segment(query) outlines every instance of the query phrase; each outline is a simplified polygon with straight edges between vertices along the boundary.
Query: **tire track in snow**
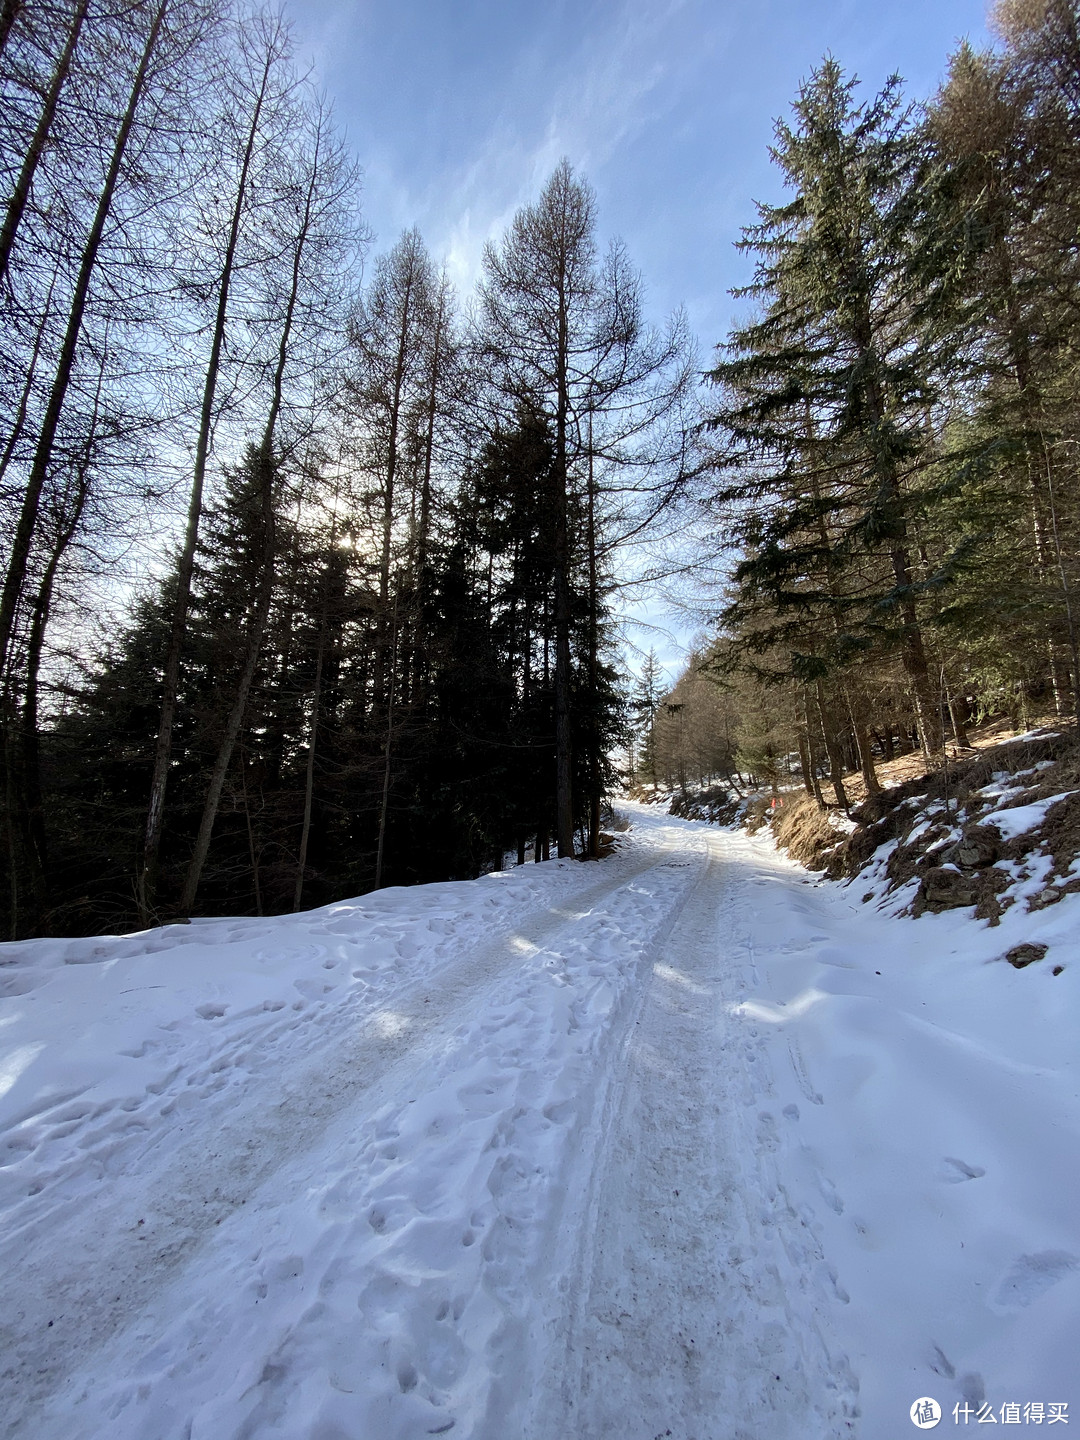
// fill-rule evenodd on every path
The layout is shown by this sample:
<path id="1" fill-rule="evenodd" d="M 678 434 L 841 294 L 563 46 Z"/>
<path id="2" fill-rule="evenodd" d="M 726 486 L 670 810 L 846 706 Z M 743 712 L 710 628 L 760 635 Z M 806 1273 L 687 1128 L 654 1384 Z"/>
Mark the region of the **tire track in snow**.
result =
<path id="1" fill-rule="evenodd" d="M 828 1270 L 814 1236 L 789 1203 L 777 1170 L 777 1125 L 769 1109 L 769 1077 L 759 1045 L 731 1016 L 753 975 L 749 938 L 741 939 L 737 876 L 716 865 L 719 837 L 709 836 L 711 861 L 671 925 L 590 1138 L 598 1153 L 579 1162 L 582 1192 L 572 1229 L 578 1244 L 557 1263 L 565 1272 L 537 1340 L 543 1366 L 524 1431 L 529 1440 L 603 1440 L 612 1435 L 638 1440 L 673 1435 L 685 1440 L 823 1440 L 853 1432 L 857 1385 L 829 1333 Z"/>
<path id="2" fill-rule="evenodd" d="M 546 943 L 669 857 L 664 844 L 639 856 L 622 856 L 611 874 L 547 907 L 527 913 L 507 933 L 387 996 L 388 1004 L 368 1015 L 346 1015 L 281 1073 L 279 1099 L 268 1107 L 263 1063 L 227 1111 L 210 1096 L 154 1135 L 152 1155 L 139 1154 L 140 1172 L 123 1165 L 88 1205 L 47 1214 L 48 1223 L 24 1225 L 0 1244 L 0 1261 L 7 1273 L 0 1337 L 3 1365 L 0 1375 L 4 1438 L 34 1434 L 33 1410 L 137 1314 L 271 1175 L 315 1147 L 330 1123 L 367 1097 L 371 1113 L 386 1096 L 401 1096 L 405 1074 L 455 1042 L 455 1033 L 487 987 L 522 963 L 522 956 Z M 179 1076 L 174 1093 L 184 1094 L 184 1075 Z M 63 1268 L 56 1265 L 59 1247 L 66 1257 Z"/>

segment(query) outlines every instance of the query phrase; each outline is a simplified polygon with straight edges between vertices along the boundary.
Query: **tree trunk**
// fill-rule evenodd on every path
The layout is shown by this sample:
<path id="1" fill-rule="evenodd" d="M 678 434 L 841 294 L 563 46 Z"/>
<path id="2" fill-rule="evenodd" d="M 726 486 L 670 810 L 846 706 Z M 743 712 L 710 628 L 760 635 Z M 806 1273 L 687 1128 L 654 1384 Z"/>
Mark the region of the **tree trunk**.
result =
<path id="1" fill-rule="evenodd" d="M 0 53 L 4 49 L 14 26 L 25 7 L 25 0 L 3 0 L 0 4 Z"/>
<path id="2" fill-rule="evenodd" d="M 273 450 L 276 427 L 282 405 L 284 377 L 293 322 L 300 291 L 302 257 L 312 221 L 312 210 L 318 177 L 318 136 L 302 214 L 295 236 L 290 287 L 274 375 L 271 406 L 257 456 L 261 485 L 264 534 L 260 583 L 247 640 L 245 660 L 238 688 L 212 772 L 194 851 L 184 883 L 180 906 L 185 916 L 193 905 L 206 858 L 226 775 L 244 715 L 273 598 L 276 537 L 274 506 L 275 464 Z"/>
<path id="3" fill-rule="evenodd" d="M 405 378 L 413 278 L 410 270 L 407 277 L 394 372 L 386 466 L 384 478 L 383 518 L 379 568 L 379 595 L 378 646 L 376 654 L 376 703 L 382 703 L 386 692 L 386 653 L 390 606 L 389 597 L 394 498 L 397 466 L 398 435 L 400 423 L 401 394 Z M 393 623 L 396 630 L 396 612 Z"/>
<path id="4" fill-rule="evenodd" d="M 28 146 L 20 172 L 8 203 L 3 223 L 0 227 L 0 286 L 7 277 L 11 254 L 19 226 L 23 216 L 37 167 L 48 141 L 61 91 L 66 81 L 88 8 L 89 0 L 78 0 L 67 38 L 45 95 L 37 126 Z M 0 50 L 6 37 L 5 25 L 0 21 Z M 8 0 L 4 8 L 4 18 L 13 7 Z"/>
<path id="5" fill-rule="evenodd" d="M 871 739 L 869 729 L 866 723 L 864 705 L 860 699 L 853 699 L 845 686 L 845 698 L 851 719 L 853 735 L 860 769 L 868 797 L 880 792 L 881 787 L 876 774 L 871 746 Z"/>
<path id="6" fill-rule="evenodd" d="M 54 270 L 37 330 L 27 372 L 11 429 L 0 455 L 0 481 L 1 485 L 24 431 L 29 402 L 33 390 L 42 344 L 49 332 L 52 318 L 51 304 L 58 271 Z"/>
<path id="7" fill-rule="evenodd" d="M 814 798 L 814 789 L 808 739 L 805 729 L 800 725 L 797 730 L 797 739 L 803 778 L 803 786 L 809 797 Z"/>
<path id="8" fill-rule="evenodd" d="M 193 907 L 207 857 L 225 780 L 246 711 L 248 697 L 257 666 L 273 594 L 275 531 L 273 508 L 273 463 L 266 450 L 258 451 L 258 463 L 262 472 L 264 547 L 259 583 L 247 636 L 244 663 L 233 704 L 229 712 L 209 782 L 199 829 L 179 904 L 181 914 L 186 917 Z"/>
<path id="9" fill-rule="evenodd" d="M 592 417 L 590 412 L 588 430 L 589 455 L 588 460 L 587 530 L 586 538 L 589 573 L 589 697 L 592 713 L 589 762 L 590 782 L 590 800 L 587 845 L 587 853 L 591 859 L 600 859 L 600 756 L 598 674 L 598 591 L 595 516 L 595 493 L 593 471 L 593 450 Z"/>
<path id="10" fill-rule="evenodd" d="M 394 699 L 394 688 L 396 672 L 397 628 L 397 611 L 395 605 L 391 643 L 391 663 L 386 713 L 386 728 L 384 750 L 383 781 L 379 819 L 374 889 L 381 888 L 383 871 L 391 776 Z"/>
<path id="11" fill-rule="evenodd" d="M 420 512 L 417 539 L 417 568 L 421 602 L 425 597 L 424 576 L 427 568 L 432 506 L 432 477 L 435 427 L 441 371 L 441 358 L 444 333 L 447 322 L 446 310 L 448 303 L 445 274 L 439 290 L 436 307 L 428 390 Z"/>
<path id="12" fill-rule="evenodd" d="M 568 558 L 566 551 L 566 524 L 564 518 L 560 522 L 561 540 L 557 539 L 558 560 L 556 567 L 556 654 L 554 671 L 556 750 L 556 835 L 559 858 L 572 858 L 574 854 L 573 826 L 571 725 L 570 702 L 571 661 L 569 640 L 570 610 L 569 582 L 566 573 Z"/>
<path id="13" fill-rule="evenodd" d="M 901 640 L 901 660 L 912 686 L 923 749 L 928 758 L 941 747 L 942 739 L 936 717 L 933 688 L 914 599 L 911 592 L 912 580 L 908 548 L 908 526 L 903 511 L 900 483 L 895 456 L 882 446 L 879 433 L 888 423 L 887 409 L 878 370 L 879 362 L 875 346 L 871 315 L 868 308 L 853 327 L 853 336 L 866 372 L 865 395 L 875 428 L 865 435 L 867 451 L 878 486 L 878 494 L 891 530 L 892 541 L 888 552 L 899 602 L 898 607 L 903 624 Z"/>
<path id="14" fill-rule="evenodd" d="M 265 64 L 253 111 L 234 201 L 226 249 L 218 282 L 218 299 L 210 353 L 204 382 L 184 542 L 177 569 L 177 588 L 164 675 L 162 705 L 156 742 L 141 865 L 136 890 L 141 925 L 148 924 L 153 907 L 171 753 L 171 744 L 178 697 L 180 661 L 190 599 L 207 461 L 210 447 L 221 358 L 227 325 L 229 297 L 246 196 L 247 183 L 275 52 L 268 42 Z"/>
<path id="15" fill-rule="evenodd" d="M 571 616 L 568 447 L 569 389 L 568 360 L 569 336 L 568 298 L 566 294 L 565 256 L 560 254 L 559 259 L 556 371 L 556 424 L 554 468 L 556 514 L 554 532 L 554 567 L 556 652 L 554 681 L 556 760 L 556 833 L 559 858 L 574 858 L 572 774 L 572 740 L 570 698 L 571 676 L 570 628 Z"/>
<path id="16" fill-rule="evenodd" d="M 967 749 L 971 748 L 970 742 L 962 712 L 962 703 L 949 694 L 947 701 L 953 731 L 957 744 L 963 748 Z"/>
<path id="17" fill-rule="evenodd" d="M 903 620 L 901 651 L 902 663 L 912 685 L 918 727 L 924 755 L 928 758 L 941 749 L 942 737 L 934 703 L 934 695 L 920 627 L 914 602 L 909 592 L 901 600 L 899 609 Z M 912 584 L 906 547 L 896 546 L 889 552 L 897 588 L 907 591 Z"/>
<path id="18" fill-rule="evenodd" d="M 14 534 L 8 569 L 0 599 L 0 674 L 5 670 L 17 606 L 25 583 L 28 558 L 37 521 L 41 492 L 51 466 L 59 425 L 71 379 L 90 286 L 135 117 L 144 92 L 150 61 L 158 41 L 169 0 L 159 0 L 128 98 L 127 106 L 115 139 L 106 176 L 80 262 L 62 344 Z"/>
<path id="19" fill-rule="evenodd" d="M 824 802 L 817 773 L 817 761 L 814 740 L 814 727 L 811 722 L 811 703 L 809 690 L 803 690 L 801 734 L 805 737 L 808 783 L 808 788 L 819 805 L 824 806 Z M 803 750 L 800 745 L 800 755 Z"/>
<path id="20" fill-rule="evenodd" d="M 823 688 L 820 680 L 816 687 L 817 704 L 822 733 L 830 766 L 830 781 L 833 787 L 837 805 L 847 813 L 849 806 L 843 782 L 843 763 L 833 723 L 823 696 Z"/>
<path id="21" fill-rule="evenodd" d="M 260 875 L 259 852 L 256 846 L 247 783 L 247 766 L 245 756 L 241 750 L 240 765 L 242 791 L 246 826 L 249 843 L 249 855 L 252 872 L 254 896 L 257 916 L 262 916 L 263 912 Z"/>
<path id="22" fill-rule="evenodd" d="M 303 819 L 292 908 L 295 913 L 300 910 L 311 823 L 313 800 L 315 757 L 322 689 L 323 668 L 328 626 L 328 586 L 324 583 L 323 600 L 312 702 L 312 711 L 305 774 L 305 790 Z"/>
<path id="23" fill-rule="evenodd" d="M 33 602 L 28 636 L 20 740 L 20 767 L 25 807 L 25 831 L 32 900 L 31 923 L 39 926 L 48 877 L 48 850 L 41 770 L 39 720 L 39 686 L 41 665 L 57 573 L 80 523 L 88 495 L 91 453 L 97 429 L 105 362 L 103 358 L 90 430 L 85 449 L 75 470 L 75 487 L 69 512 L 60 520 L 55 540 Z"/>

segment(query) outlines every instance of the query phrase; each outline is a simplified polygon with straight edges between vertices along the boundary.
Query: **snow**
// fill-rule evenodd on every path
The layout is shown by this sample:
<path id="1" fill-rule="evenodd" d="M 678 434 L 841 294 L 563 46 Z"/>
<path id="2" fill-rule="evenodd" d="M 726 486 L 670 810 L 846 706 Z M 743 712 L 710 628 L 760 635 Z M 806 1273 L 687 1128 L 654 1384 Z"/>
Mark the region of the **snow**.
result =
<path id="1" fill-rule="evenodd" d="M 554 860 L 464 883 L 389 890 L 294 917 L 196 922 L 126 937 L 0 946 L 0 1259 L 5 1275 L 0 1435 L 48 1440 L 403 1440 L 437 1433 L 483 1440 L 679 1436 L 705 1440 L 893 1440 L 917 1396 L 936 1396 L 951 1427 L 954 1404 L 1078 1403 L 1075 1319 L 1080 1299 L 1077 897 L 1030 915 L 1016 904 L 992 930 L 963 911 L 899 919 L 857 901 L 859 888 L 811 879 L 763 836 L 716 829 L 627 804 L 635 828 L 601 866 Z M 1001 958 L 1021 940 L 1047 944 L 1046 959 L 1017 971 Z"/>
<path id="2" fill-rule="evenodd" d="M 982 818 L 982 823 L 992 823 L 998 830 L 1004 840 L 1010 840 L 1042 825 L 1050 808 L 1065 799 L 1076 791 L 1068 791 L 1025 805 L 1004 809 L 997 809 Z"/>

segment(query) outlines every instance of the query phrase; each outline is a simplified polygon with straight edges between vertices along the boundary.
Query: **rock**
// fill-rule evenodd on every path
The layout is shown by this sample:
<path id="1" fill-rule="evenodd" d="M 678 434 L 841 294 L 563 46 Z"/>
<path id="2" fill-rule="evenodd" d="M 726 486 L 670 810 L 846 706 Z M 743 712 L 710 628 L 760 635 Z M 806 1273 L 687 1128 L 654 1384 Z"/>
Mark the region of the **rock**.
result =
<path id="1" fill-rule="evenodd" d="M 977 877 L 962 874 L 958 870 L 944 866 L 930 868 L 922 879 L 920 893 L 927 906 L 937 910 L 967 906 L 977 902 Z"/>
<path id="2" fill-rule="evenodd" d="M 1001 848 L 1001 836 L 992 826 L 973 825 L 966 830 L 960 840 L 952 848 L 949 854 L 950 860 L 966 869 L 979 869 L 991 864 L 998 858 Z"/>
<path id="3" fill-rule="evenodd" d="M 1035 898 L 1039 907 L 1046 906 L 1058 902 L 1062 897 L 1062 892 L 1055 887 L 1050 886 L 1043 889 Z"/>
<path id="4" fill-rule="evenodd" d="M 1024 943 L 1014 947 L 1007 952 L 1004 957 L 1014 968 L 1022 968 L 1044 958 L 1048 950 L 1048 946 L 1041 943 Z"/>

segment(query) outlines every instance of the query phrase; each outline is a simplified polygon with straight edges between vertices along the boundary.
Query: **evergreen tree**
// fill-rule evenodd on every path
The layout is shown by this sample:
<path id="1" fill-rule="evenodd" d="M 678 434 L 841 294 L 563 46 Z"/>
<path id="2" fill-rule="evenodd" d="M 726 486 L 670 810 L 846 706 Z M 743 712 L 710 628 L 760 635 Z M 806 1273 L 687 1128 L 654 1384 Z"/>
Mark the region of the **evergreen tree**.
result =
<path id="1" fill-rule="evenodd" d="M 828 58 L 799 92 L 793 125 L 778 121 L 772 153 L 795 197 L 783 206 L 759 206 L 759 222 L 745 232 L 741 247 L 756 256 L 755 280 L 742 292 L 759 307 L 755 320 L 734 332 L 710 378 L 724 393 L 710 423 L 723 432 L 721 499 L 746 505 L 740 524 L 747 554 L 735 575 L 740 588 L 728 620 L 742 626 L 749 648 L 769 652 L 791 678 L 814 685 L 872 647 L 899 649 L 928 754 L 940 744 L 936 700 L 919 601 L 933 576 L 918 574 L 912 529 L 936 455 L 929 423 L 949 361 L 949 331 L 938 324 L 932 298 L 920 281 L 916 242 L 922 177 L 920 140 L 894 78 L 870 104 L 856 104 L 854 83 Z M 775 623 L 753 621 L 763 604 Z"/>
<path id="2" fill-rule="evenodd" d="M 654 648 L 650 647 L 631 690 L 629 705 L 632 729 L 639 745 L 637 767 L 654 788 L 657 783 L 657 761 L 654 728 L 656 719 L 666 687 L 664 674 Z"/>

